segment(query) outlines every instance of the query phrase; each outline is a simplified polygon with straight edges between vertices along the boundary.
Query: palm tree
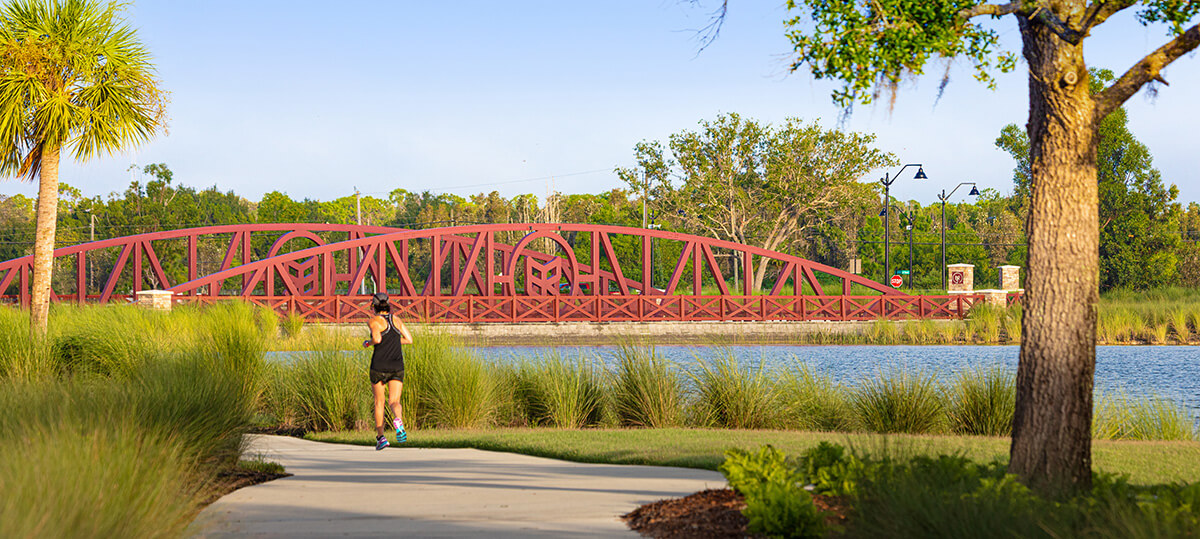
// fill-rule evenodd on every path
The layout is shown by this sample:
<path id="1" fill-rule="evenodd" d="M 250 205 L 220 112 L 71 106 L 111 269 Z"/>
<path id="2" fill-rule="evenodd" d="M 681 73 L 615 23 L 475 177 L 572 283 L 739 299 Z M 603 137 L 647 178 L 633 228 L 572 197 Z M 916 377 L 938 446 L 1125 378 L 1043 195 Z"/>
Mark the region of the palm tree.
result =
<path id="1" fill-rule="evenodd" d="M 0 174 L 40 181 L 37 209 L 31 301 L 31 326 L 38 335 L 46 332 L 57 214 L 60 153 L 65 149 L 78 161 L 86 161 L 101 154 L 111 155 L 147 141 L 165 126 L 165 92 L 159 87 L 148 51 L 120 15 L 122 5 L 94 0 L 11 0 L 0 9 Z"/>

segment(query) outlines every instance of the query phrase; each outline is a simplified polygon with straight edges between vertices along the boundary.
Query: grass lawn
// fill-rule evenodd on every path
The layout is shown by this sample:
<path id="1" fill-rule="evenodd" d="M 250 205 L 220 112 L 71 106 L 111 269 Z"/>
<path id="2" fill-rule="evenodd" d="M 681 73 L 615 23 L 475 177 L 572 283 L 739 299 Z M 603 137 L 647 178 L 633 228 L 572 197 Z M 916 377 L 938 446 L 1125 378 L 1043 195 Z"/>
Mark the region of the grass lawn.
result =
<path id="1" fill-rule="evenodd" d="M 793 456 L 821 441 L 839 443 L 869 454 L 915 455 L 920 454 L 961 454 L 973 460 L 984 462 L 997 458 L 1008 459 L 1009 438 L 953 436 L 929 436 L 702 429 L 593 429 L 571 430 L 521 428 L 477 430 L 426 430 L 410 432 L 406 447 L 443 448 L 469 448 L 525 454 L 579 462 L 675 466 L 716 470 L 727 448 L 753 449 L 769 443 Z M 1129 475 L 1131 483 L 1143 485 L 1200 481 L 1200 442 L 1093 441 L 1093 466 L 1099 471 Z M 374 431 L 309 433 L 306 438 L 310 440 L 365 445 L 374 445 Z"/>

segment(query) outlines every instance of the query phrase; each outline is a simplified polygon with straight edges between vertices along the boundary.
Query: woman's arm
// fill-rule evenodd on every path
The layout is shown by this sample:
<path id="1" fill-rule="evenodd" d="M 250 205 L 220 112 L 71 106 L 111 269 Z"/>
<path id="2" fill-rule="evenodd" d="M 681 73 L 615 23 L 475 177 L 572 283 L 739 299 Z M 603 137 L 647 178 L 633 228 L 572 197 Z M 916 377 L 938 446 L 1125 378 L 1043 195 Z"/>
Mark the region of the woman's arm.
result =
<path id="1" fill-rule="evenodd" d="M 397 327 L 401 335 L 401 344 L 413 344 L 413 338 L 407 327 L 406 327 L 402 321 L 395 321 L 399 323 Z"/>
<path id="2" fill-rule="evenodd" d="M 382 332 L 386 324 L 380 317 L 374 316 L 367 323 L 370 333 L 370 339 L 363 341 L 363 347 L 366 348 L 380 343 L 382 339 Z"/>

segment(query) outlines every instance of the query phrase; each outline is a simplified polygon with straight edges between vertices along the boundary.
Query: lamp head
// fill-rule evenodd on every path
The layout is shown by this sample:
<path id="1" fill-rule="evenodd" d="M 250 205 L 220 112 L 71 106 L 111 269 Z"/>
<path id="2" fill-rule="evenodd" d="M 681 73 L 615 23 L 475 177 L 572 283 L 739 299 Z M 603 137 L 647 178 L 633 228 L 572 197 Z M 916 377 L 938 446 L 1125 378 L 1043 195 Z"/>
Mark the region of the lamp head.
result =
<path id="1" fill-rule="evenodd" d="M 880 211 L 878 215 L 880 216 L 878 217 L 883 217 L 887 216 L 887 209 L 886 207 Z"/>
<path id="2" fill-rule="evenodd" d="M 978 196 L 981 194 L 980 193 L 976 186 L 973 185 L 971 190 L 968 195 L 974 196 Z"/>
<path id="3" fill-rule="evenodd" d="M 927 175 L 923 172 L 923 167 L 919 166 L 918 170 L 915 176 L 914 175 L 914 180 L 924 180 L 928 179 Z"/>

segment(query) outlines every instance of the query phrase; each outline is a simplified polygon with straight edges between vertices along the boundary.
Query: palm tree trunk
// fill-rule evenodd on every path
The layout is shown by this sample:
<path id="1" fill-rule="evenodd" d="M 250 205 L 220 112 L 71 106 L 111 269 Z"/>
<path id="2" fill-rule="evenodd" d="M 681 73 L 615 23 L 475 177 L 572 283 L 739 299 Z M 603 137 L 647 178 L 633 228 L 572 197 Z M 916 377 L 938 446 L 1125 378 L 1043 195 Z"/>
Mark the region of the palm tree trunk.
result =
<path id="1" fill-rule="evenodd" d="M 37 204 L 31 299 L 31 329 L 37 335 L 45 335 L 47 330 L 53 259 L 57 218 L 58 196 L 58 180 L 60 147 L 45 147 L 42 152 L 39 179 L 39 192 Z"/>

